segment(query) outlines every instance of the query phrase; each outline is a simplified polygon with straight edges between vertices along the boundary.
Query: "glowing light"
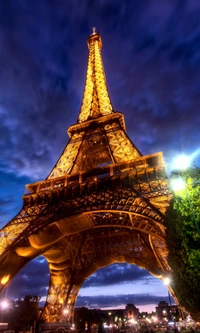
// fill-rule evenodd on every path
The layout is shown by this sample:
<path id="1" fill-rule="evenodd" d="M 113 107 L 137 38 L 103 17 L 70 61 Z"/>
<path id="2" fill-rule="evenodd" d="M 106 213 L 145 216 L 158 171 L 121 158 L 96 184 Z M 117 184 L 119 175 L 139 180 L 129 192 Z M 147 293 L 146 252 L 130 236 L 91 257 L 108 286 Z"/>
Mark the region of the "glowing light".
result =
<path id="1" fill-rule="evenodd" d="M 64 309 L 63 312 L 64 314 L 68 314 L 69 312 L 69 310 L 68 309 Z"/>
<path id="2" fill-rule="evenodd" d="M 191 163 L 191 158 L 189 156 L 183 155 L 181 155 L 177 157 L 173 162 L 172 166 L 174 170 L 184 170 L 188 168 Z"/>
<path id="3" fill-rule="evenodd" d="M 165 277 L 163 280 L 163 281 L 166 286 L 170 285 L 171 280 L 170 279 L 169 277 Z"/>
<path id="4" fill-rule="evenodd" d="M 1 303 L 1 307 L 4 309 L 6 309 L 8 306 L 9 305 L 7 300 L 3 300 Z"/>
<path id="5" fill-rule="evenodd" d="M 10 274 L 6 275 L 1 279 L 1 284 L 4 285 L 9 281 L 10 275 Z"/>
<path id="6" fill-rule="evenodd" d="M 172 190 L 176 191 L 180 191 L 185 189 L 185 183 L 182 177 L 175 177 L 177 178 L 172 178 L 170 181 L 171 186 Z"/>

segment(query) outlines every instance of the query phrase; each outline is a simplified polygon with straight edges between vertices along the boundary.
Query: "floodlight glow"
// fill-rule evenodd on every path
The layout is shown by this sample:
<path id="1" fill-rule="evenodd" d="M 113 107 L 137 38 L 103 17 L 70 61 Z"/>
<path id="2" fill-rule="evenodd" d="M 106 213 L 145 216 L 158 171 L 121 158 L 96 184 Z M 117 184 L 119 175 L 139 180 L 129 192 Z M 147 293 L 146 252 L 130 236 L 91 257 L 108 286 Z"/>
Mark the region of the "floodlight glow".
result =
<path id="1" fill-rule="evenodd" d="M 169 285 L 171 281 L 169 277 L 165 277 L 163 280 L 164 283 L 167 287 Z"/>
<path id="2" fill-rule="evenodd" d="M 171 186 L 172 190 L 176 192 L 176 191 L 180 191 L 185 189 L 185 183 L 183 179 L 184 178 L 178 177 L 176 178 L 172 178 L 170 181 Z"/>
<path id="3" fill-rule="evenodd" d="M 3 300 L 1 303 L 2 308 L 5 309 L 8 307 L 8 301 L 7 300 Z"/>
<path id="4" fill-rule="evenodd" d="M 183 155 L 178 156 L 174 161 L 173 164 L 173 170 L 184 170 L 188 168 L 191 162 L 191 158 L 189 156 Z"/>

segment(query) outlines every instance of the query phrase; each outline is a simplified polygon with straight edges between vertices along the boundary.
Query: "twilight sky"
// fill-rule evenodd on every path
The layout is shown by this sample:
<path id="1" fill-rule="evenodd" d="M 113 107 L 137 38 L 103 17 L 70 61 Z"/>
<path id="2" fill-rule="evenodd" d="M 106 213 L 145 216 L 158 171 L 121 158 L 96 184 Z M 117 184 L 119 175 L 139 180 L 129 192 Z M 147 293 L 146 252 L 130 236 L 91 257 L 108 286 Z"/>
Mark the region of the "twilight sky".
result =
<path id="1" fill-rule="evenodd" d="M 45 179 L 61 154 L 68 140 L 66 131 L 70 125 L 76 123 L 84 90 L 88 51 L 86 41 L 94 25 L 100 33 L 103 41 L 102 53 L 109 93 L 115 110 L 124 113 L 129 137 L 144 155 L 161 151 L 169 167 L 174 155 L 181 153 L 192 154 L 194 160 L 200 165 L 200 19 L 200 0 L 194 0 L 67 0 L 0 0 L 0 227 L 2 227 L 21 209 L 25 184 Z M 102 307 L 119 306 L 133 302 L 141 309 L 150 309 L 161 300 L 167 299 L 167 291 L 162 283 L 135 265 L 115 264 L 97 272 L 86 281 L 79 294 L 77 305 L 86 305 Z M 48 284 L 48 268 L 42 256 L 22 270 L 6 291 L 8 296 L 17 297 L 29 294 L 45 295 Z"/>

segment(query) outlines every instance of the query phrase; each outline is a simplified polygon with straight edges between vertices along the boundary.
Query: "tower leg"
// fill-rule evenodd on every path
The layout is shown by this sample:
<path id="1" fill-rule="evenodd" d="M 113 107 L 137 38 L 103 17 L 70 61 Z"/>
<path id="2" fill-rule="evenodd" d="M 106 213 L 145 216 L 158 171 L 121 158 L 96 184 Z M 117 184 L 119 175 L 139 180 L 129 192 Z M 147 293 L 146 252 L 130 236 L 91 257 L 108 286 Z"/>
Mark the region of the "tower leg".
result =
<path id="1" fill-rule="evenodd" d="M 72 322 L 73 319 L 74 307 L 78 293 L 80 288 L 80 283 L 78 286 L 75 282 L 77 277 L 75 272 L 70 268 L 60 271 L 54 271 L 50 268 L 50 285 L 47 297 L 45 306 L 40 319 L 46 322 Z"/>

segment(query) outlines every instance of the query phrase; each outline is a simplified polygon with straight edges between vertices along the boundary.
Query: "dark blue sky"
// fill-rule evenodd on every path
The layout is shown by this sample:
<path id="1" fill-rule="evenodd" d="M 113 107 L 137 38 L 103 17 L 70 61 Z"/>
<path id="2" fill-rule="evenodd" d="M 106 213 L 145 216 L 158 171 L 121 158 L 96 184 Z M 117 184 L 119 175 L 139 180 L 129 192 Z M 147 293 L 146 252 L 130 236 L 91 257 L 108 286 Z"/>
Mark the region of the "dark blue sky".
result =
<path id="1" fill-rule="evenodd" d="M 45 0 L 41 1 L 29 0 L 0 0 L 0 187 L 0 226 L 4 225 L 21 209 L 25 184 L 46 178 L 63 150 L 68 140 L 66 131 L 70 125 L 76 123 L 83 95 L 88 53 L 86 40 L 94 25 L 101 34 L 103 42 L 103 58 L 109 92 L 115 111 L 124 112 L 128 135 L 143 154 L 147 154 L 162 151 L 169 167 L 174 156 L 179 153 L 193 154 L 200 151 L 200 19 L 200 0 L 114 0 L 72 0 Z M 116 265 L 107 268 L 88 280 L 84 289 L 102 286 L 110 285 L 108 275 L 112 277 L 113 284 L 118 281 L 124 298 L 107 297 L 107 304 L 125 304 L 135 300 L 133 294 L 140 292 L 140 304 L 157 303 L 157 298 L 166 296 L 166 289 L 157 297 L 160 286 L 155 279 L 142 270 L 130 265 Z M 18 286 L 17 291 L 11 286 L 8 291 L 12 295 L 16 294 L 21 296 L 25 293 L 31 293 L 30 289 L 38 294 L 43 294 L 45 288 L 48 284 L 48 272 L 45 265 L 40 259 L 27 267 L 16 279 L 13 285 Z M 105 299 L 91 299 L 91 303 L 102 305 Z M 133 288 L 129 288 L 131 296 L 124 292 L 131 281 Z M 122 280 L 118 277 L 119 270 L 123 271 Z M 194 158 L 200 165 L 198 152 Z M 87 303 L 89 299 L 85 300 L 83 291 L 82 301 Z M 144 284 L 149 286 L 149 290 L 144 289 Z M 138 280 L 143 286 L 137 285 Z M 44 275 L 39 274 L 44 270 Z"/>

